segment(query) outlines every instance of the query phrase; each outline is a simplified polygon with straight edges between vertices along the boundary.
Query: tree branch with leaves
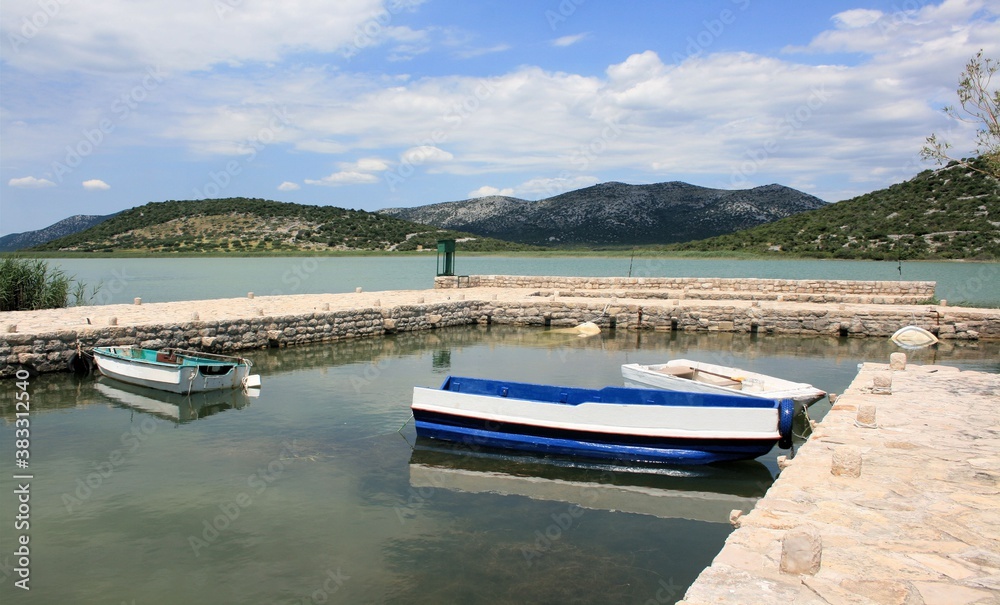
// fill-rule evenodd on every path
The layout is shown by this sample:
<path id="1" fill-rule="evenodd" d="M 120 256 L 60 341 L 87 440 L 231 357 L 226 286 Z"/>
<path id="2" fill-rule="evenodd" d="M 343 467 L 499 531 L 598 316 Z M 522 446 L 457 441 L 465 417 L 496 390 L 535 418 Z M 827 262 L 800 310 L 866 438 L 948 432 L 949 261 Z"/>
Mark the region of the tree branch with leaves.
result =
<path id="1" fill-rule="evenodd" d="M 961 75 L 957 92 L 960 107 L 948 106 L 943 109 L 948 116 L 961 121 L 978 125 L 976 154 L 984 161 L 973 163 L 968 160 L 955 158 L 949 153 L 952 145 L 935 134 L 928 136 L 920 154 L 922 158 L 934 160 L 942 164 L 956 162 L 972 169 L 1000 179 L 1000 88 L 991 89 L 993 76 L 1000 70 L 1000 61 L 984 57 L 981 49 L 967 64 Z"/>

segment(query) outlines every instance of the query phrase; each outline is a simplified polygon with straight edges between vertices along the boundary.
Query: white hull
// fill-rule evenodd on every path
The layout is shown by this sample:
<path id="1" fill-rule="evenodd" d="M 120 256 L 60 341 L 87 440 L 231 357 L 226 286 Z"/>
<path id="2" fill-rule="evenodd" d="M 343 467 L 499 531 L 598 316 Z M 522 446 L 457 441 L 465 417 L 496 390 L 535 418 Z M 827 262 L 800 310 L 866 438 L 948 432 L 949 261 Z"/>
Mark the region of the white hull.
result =
<path id="1" fill-rule="evenodd" d="M 423 411 L 484 420 L 491 423 L 507 423 L 567 431 L 583 431 L 588 433 L 687 439 L 778 439 L 778 410 L 774 408 L 756 408 L 689 406 L 669 406 L 599 403 L 583 403 L 572 405 L 478 395 L 420 387 L 415 387 L 413 393 L 412 410 Z"/>
<path id="2" fill-rule="evenodd" d="M 632 386 L 698 393 L 736 394 L 767 399 L 790 399 L 794 401 L 797 409 L 811 404 L 826 396 L 825 392 L 805 383 L 798 383 L 758 373 L 728 367 L 682 359 L 676 359 L 663 364 L 644 365 L 640 364 L 623 364 L 621 370 L 626 386 Z"/>

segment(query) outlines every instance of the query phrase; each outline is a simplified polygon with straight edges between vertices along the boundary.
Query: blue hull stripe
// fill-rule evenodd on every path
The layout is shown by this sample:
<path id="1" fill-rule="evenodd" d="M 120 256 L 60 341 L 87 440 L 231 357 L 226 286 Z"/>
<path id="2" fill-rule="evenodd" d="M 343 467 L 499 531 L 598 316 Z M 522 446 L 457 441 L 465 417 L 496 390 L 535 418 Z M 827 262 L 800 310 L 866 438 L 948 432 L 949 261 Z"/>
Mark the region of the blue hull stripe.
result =
<path id="1" fill-rule="evenodd" d="M 532 427 L 517 427 L 521 430 L 514 430 L 516 425 L 505 425 L 505 430 L 491 430 L 421 419 L 418 413 L 415 423 L 417 434 L 426 437 L 478 446 L 514 449 L 546 454 L 582 455 L 596 458 L 626 460 L 638 462 L 669 462 L 683 464 L 694 464 L 751 459 L 769 453 L 776 440 L 748 440 L 743 443 L 730 440 L 687 440 L 675 439 L 654 441 L 646 444 L 635 443 L 644 439 L 627 436 L 550 430 L 532 431 Z M 495 422 L 489 428 L 498 428 Z M 543 435 L 531 433 L 547 432 Z"/>

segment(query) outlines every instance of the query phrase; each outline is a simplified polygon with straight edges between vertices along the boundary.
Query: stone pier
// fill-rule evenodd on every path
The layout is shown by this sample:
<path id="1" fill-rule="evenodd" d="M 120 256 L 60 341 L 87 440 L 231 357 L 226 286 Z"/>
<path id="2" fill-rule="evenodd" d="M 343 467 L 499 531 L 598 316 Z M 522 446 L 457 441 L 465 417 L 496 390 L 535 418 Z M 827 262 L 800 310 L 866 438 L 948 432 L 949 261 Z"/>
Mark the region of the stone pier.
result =
<path id="1" fill-rule="evenodd" d="M 721 552 L 688 590 L 682 605 L 729 604 L 822 605 L 833 604 L 952 605 L 1000 603 L 1000 375 L 936 366 L 910 366 L 894 371 L 890 365 L 866 364 L 852 383 L 749 515 L 733 517 L 737 528 L 730 536 Z"/>
<path id="2" fill-rule="evenodd" d="M 591 320 L 606 329 L 817 335 L 849 337 L 886 337 L 905 325 L 918 325 L 945 339 L 1000 339 L 1000 310 L 959 308 L 944 305 L 915 304 L 911 301 L 934 291 L 923 282 L 856 282 L 842 290 L 816 284 L 818 296 L 834 302 L 805 302 L 784 297 L 806 297 L 807 285 L 793 280 L 760 280 L 753 295 L 736 296 L 734 280 L 704 281 L 695 294 L 659 289 L 664 284 L 624 281 L 627 290 L 599 287 L 620 278 L 594 278 L 595 288 L 571 281 L 592 278 L 530 278 L 529 287 L 450 287 L 458 278 L 439 278 L 438 288 L 427 290 L 368 292 L 282 296 L 251 296 L 229 299 L 75 307 L 62 309 L 0 313 L 0 377 L 11 377 L 20 366 L 36 372 L 65 371 L 77 352 L 99 346 L 134 344 L 147 348 L 180 347 L 220 353 L 325 342 L 458 325 L 489 324 L 564 327 Z M 849 302 L 859 296 L 879 302 Z M 748 288 L 751 280 L 736 280 Z M 546 283 L 555 289 L 538 288 Z"/>

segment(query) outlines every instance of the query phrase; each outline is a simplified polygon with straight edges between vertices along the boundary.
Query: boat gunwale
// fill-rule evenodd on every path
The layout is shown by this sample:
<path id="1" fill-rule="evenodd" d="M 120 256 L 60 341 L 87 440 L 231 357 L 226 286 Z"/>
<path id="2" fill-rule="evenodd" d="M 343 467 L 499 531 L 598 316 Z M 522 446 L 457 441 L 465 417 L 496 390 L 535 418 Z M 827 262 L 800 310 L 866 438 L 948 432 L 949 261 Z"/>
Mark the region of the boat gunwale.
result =
<path id="1" fill-rule="evenodd" d="M 219 367 L 230 366 L 234 368 L 245 365 L 249 368 L 252 364 L 246 358 L 220 355 L 208 353 L 202 354 L 197 352 L 179 349 L 168 348 L 160 349 L 150 349 L 128 345 L 124 346 L 94 347 L 91 352 L 96 356 L 118 359 L 126 362 L 171 368 L 207 366 Z M 116 352 L 115 349 L 135 351 L 173 352 L 181 362 L 168 362 L 160 361 L 155 358 L 136 357 Z M 202 355 L 210 356 L 219 358 L 202 357 Z"/>
<path id="2" fill-rule="evenodd" d="M 544 385 L 523 382 L 448 375 L 439 388 L 417 387 L 421 389 L 504 399 L 516 399 L 529 402 L 576 406 L 585 404 L 674 407 L 779 409 L 780 398 L 768 398 L 735 392 L 723 393 L 693 393 L 681 391 L 670 391 L 653 387 L 606 386 L 598 389 L 557 385 Z M 554 398 L 530 397 L 531 391 L 539 391 L 545 389 L 567 395 L 565 401 Z M 492 393 L 481 390 L 462 390 L 462 385 L 470 382 L 474 385 L 495 385 L 501 392 Z M 606 400 L 605 395 L 622 395 L 635 392 L 637 399 L 633 401 Z M 502 394 L 502 389 L 512 387 L 523 389 L 528 393 Z M 692 403 L 691 398 L 709 400 L 705 403 Z M 596 399 L 586 399 L 587 394 L 596 395 Z M 460 386 L 456 389 L 450 388 L 456 383 Z M 673 401 L 682 397 L 688 401 Z"/>

